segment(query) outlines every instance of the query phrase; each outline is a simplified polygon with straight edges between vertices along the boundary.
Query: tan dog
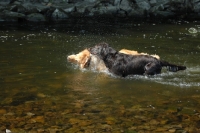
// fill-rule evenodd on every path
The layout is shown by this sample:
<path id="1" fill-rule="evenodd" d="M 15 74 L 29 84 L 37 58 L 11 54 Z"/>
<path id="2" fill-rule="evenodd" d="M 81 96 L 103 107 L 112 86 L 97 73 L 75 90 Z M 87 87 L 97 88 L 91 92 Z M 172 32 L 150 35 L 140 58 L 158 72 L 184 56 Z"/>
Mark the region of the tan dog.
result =
<path id="1" fill-rule="evenodd" d="M 85 68 L 86 66 L 86 64 L 89 60 L 91 56 L 89 51 L 86 49 L 82 51 L 75 55 L 70 55 L 67 57 L 68 61 L 79 65 L 81 69 L 82 68 Z"/>
<path id="2" fill-rule="evenodd" d="M 97 71 L 108 71 L 108 70 L 103 61 L 104 60 L 101 60 L 98 56 L 90 54 L 90 52 L 86 49 L 82 51 L 77 54 L 73 55 L 70 55 L 67 57 L 68 61 L 76 64 L 79 65 L 79 66 L 81 69 L 86 68 Z M 129 50 L 125 49 L 123 49 L 119 51 L 121 53 L 133 55 L 149 55 L 146 53 L 139 53 L 136 51 Z M 150 55 L 155 58 L 159 59 L 161 58 L 157 55 Z"/>
<path id="3" fill-rule="evenodd" d="M 103 60 L 101 60 L 98 56 L 90 54 L 90 52 L 86 49 L 82 51 L 77 54 L 74 55 L 70 55 L 67 57 L 68 61 L 74 63 L 78 65 L 81 69 L 86 68 L 93 70 L 100 71 L 107 71 L 107 68 L 104 63 Z"/>

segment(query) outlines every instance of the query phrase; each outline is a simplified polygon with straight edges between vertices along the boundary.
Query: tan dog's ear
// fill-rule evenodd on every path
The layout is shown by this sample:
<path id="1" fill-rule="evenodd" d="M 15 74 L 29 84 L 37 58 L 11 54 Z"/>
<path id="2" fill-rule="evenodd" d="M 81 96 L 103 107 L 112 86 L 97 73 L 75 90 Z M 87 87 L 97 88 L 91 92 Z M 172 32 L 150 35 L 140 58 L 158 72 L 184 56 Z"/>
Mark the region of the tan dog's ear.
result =
<path id="1" fill-rule="evenodd" d="M 86 49 L 82 51 L 75 55 L 70 55 L 67 57 L 68 61 L 79 65 L 80 68 L 82 68 L 86 67 L 86 64 L 90 58 L 90 52 Z"/>
<path id="2" fill-rule="evenodd" d="M 88 64 L 89 58 L 90 57 L 85 56 L 85 57 L 81 63 L 80 67 L 82 68 L 86 68 L 88 66 L 85 64 Z"/>
<path id="3" fill-rule="evenodd" d="M 77 63 L 76 59 L 76 55 L 69 55 L 67 58 L 68 61 L 73 63 Z"/>
<path id="4" fill-rule="evenodd" d="M 83 52 L 82 50 L 82 57 L 80 63 L 80 67 L 83 68 L 87 67 L 86 63 L 87 65 L 90 58 L 90 53 L 86 48 Z"/>

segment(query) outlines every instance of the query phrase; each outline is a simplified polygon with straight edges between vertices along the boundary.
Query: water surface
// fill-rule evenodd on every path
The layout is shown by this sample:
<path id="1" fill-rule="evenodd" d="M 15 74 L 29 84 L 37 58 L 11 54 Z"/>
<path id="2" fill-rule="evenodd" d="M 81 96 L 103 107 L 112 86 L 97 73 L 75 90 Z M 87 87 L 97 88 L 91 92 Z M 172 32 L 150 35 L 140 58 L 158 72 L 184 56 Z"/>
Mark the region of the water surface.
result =
<path id="1" fill-rule="evenodd" d="M 200 127 L 199 117 L 200 105 L 200 69 L 199 65 L 200 49 L 200 43 L 199 34 L 191 34 L 187 31 L 190 27 L 199 28 L 199 22 L 176 22 L 171 24 L 141 23 L 128 22 L 126 23 L 95 23 L 81 24 L 23 25 L 2 24 L 0 27 L 0 50 L 1 54 L 0 59 L 0 119 L 0 131 L 4 131 L 8 129 L 14 132 L 64 132 L 68 133 L 81 132 L 156 132 L 172 132 L 179 131 L 196 132 Z M 77 53 L 86 48 L 94 45 L 100 42 L 106 42 L 118 50 L 125 48 L 153 54 L 158 54 L 162 59 L 175 64 L 187 66 L 187 70 L 175 73 L 169 72 L 164 68 L 161 74 L 149 77 L 141 76 L 130 76 L 125 78 L 121 78 L 106 74 L 87 70 L 80 70 L 77 66 L 67 62 L 66 57 L 71 54 Z"/>

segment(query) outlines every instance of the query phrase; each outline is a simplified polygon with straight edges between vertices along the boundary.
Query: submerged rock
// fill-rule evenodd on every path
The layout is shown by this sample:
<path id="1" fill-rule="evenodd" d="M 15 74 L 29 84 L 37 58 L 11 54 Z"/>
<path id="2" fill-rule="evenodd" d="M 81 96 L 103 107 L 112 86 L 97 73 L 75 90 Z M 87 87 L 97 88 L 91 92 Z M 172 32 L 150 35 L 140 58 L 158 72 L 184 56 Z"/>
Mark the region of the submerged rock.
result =
<path id="1" fill-rule="evenodd" d="M 0 109 L 0 115 L 5 114 L 8 112 L 4 109 Z"/>
<path id="2" fill-rule="evenodd" d="M 45 121 L 44 116 L 37 116 L 33 118 L 32 118 L 27 122 L 29 123 L 44 123 Z"/>

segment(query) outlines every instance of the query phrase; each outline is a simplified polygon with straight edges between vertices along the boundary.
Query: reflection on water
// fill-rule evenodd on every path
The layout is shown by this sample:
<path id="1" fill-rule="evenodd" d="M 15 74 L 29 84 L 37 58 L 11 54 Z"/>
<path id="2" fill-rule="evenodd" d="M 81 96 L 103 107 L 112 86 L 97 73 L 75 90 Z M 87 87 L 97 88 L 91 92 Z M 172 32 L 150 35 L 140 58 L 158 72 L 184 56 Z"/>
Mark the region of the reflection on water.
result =
<path id="1" fill-rule="evenodd" d="M 83 25 L 79 24 L 70 25 L 66 24 L 48 25 L 1 25 L 0 36 L 1 47 L 0 66 L 0 91 L 0 131 L 5 131 L 7 128 L 13 132 L 65 132 L 69 133 L 80 132 L 181 132 L 194 132 L 199 131 L 200 125 L 199 121 L 200 101 L 200 81 L 199 77 L 200 71 L 199 65 L 200 49 L 200 42 L 198 33 L 194 35 L 189 33 L 188 30 L 191 26 L 198 29 L 198 23 L 179 23 L 175 24 L 166 24 L 124 23 L 114 25 L 110 24 Z M 109 74 L 94 72 L 87 70 L 79 70 L 78 67 L 67 62 L 66 56 L 80 51 L 102 41 L 107 42 L 113 47 L 117 49 L 125 48 L 153 54 L 157 54 L 164 60 L 174 63 L 187 66 L 188 70 L 174 73 L 163 70 L 162 74 L 148 77 L 142 76 L 130 76 L 126 78 L 120 78 Z"/>

